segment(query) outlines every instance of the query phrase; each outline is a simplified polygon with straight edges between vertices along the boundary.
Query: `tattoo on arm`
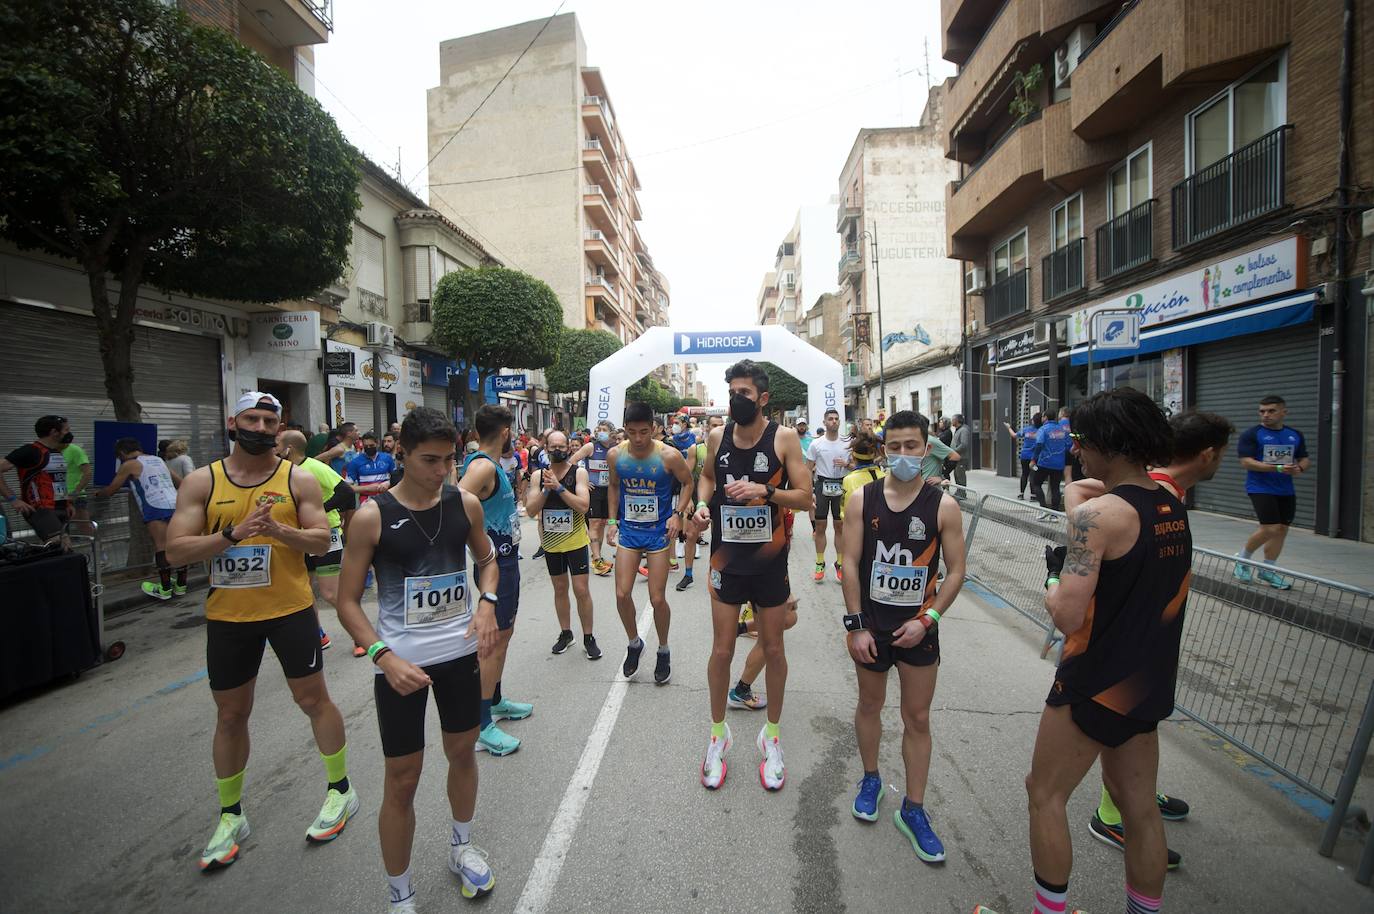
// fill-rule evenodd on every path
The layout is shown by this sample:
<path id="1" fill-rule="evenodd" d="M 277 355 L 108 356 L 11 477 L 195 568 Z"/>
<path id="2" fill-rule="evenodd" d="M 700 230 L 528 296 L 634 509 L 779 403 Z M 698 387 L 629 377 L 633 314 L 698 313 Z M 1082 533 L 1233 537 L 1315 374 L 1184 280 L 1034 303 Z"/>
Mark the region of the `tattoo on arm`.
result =
<path id="1" fill-rule="evenodd" d="M 1069 520 L 1069 541 L 1064 569 L 1065 573 L 1081 576 L 1088 576 L 1097 570 L 1099 561 L 1098 557 L 1088 545 L 1089 531 L 1098 528 L 1096 521 L 1101 512 L 1084 505 L 1073 512 Z"/>

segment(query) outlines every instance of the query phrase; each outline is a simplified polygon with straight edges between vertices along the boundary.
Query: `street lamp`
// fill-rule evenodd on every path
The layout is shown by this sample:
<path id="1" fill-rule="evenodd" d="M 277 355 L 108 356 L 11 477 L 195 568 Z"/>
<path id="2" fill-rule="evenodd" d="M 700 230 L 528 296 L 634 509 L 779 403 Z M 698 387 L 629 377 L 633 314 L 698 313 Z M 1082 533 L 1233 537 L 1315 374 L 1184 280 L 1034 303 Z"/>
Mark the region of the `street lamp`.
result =
<path id="1" fill-rule="evenodd" d="M 871 224 L 871 228 L 860 233 L 861 237 L 869 238 L 872 248 L 872 261 L 875 273 L 876 308 L 878 331 L 877 337 L 878 341 L 877 350 L 879 365 L 880 399 L 879 408 L 879 413 L 886 409 L 885 377 L 883 353 L 883 334 L 881 300 L 881 288 L 876 220 Z"/>

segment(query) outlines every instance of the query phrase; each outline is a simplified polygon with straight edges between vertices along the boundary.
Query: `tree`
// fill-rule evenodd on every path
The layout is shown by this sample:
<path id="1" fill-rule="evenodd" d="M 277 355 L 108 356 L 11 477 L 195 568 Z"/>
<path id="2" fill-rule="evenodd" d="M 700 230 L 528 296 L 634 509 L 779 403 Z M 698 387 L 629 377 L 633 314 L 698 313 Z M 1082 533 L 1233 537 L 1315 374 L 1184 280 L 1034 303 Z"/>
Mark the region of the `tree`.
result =
<path id="1" fill-rule="evenodd" d="M 663 386 L 651 375 L 647 375 L 627 388 L 625 396 L 627 402 L 643 402 L 649 405 L 655 413 L 670 413 L 675 411 L 683 404 L 672 390 Z"/>
<path id="2" fill-rule="evenodd" d="M 0 5 L 0 96 L 6 100 L 0 123 L 0 234 L 23 248 L 36 248 L 78 262 L 86 274 L 108 393 L 118 420 L 138 421 L 142 411 L 133 394 L 132 327 L 139 290 L 145 284 L 191 295 L 264 302 L 303 297 L 331 283 L 345 268 L 357 198 L 357 155 L 327 113 L 277 69 L 223 31 L 193 26 L 184 14 L 157 0 L 59 0 Z M 111 278 L 120 286 L 112 301 Z"/>
<path id="3" fill-rule="evenodd" d="M 520 271 L 501 267 L 485 267 L 474 270 L 449 272 L 437 283 L 432 300 L 433 340 L 450 355 L 479 370 L 479 393 L 464 390 L 465 414 L 472 417 L 484 394 L 489 378 L 503 368 L 545 368 L 555 363 L 562 327 L 562 308 L 554 291 L 544 282 Z"/>
<path id="4" fill-rule="evenodd" d="M 680 406 L 697 407 L 703 406 L 700 400 L 694 397 L 686 397 L 681 399 Z"/>
<path id="5" fill-rule="evenodd" d="M 576 417 L 586 416 L 589 400 L 589 374 L 594 366 L 622 348 L 621 339 L 607 331 L 564 327 L 560 336 L 557 361 L 545 371 L 545 378 L 550 393 L 579 395 Z"/>
<path id="6" fill-rule="evenodd" d="M 807 403 L 807 386 L 792 375 L 773 363 L 761 362 L 761 367 L 767 372 L 769 379 L 770 398 L 768 407 L 770 411 L 790 411 Z"/>

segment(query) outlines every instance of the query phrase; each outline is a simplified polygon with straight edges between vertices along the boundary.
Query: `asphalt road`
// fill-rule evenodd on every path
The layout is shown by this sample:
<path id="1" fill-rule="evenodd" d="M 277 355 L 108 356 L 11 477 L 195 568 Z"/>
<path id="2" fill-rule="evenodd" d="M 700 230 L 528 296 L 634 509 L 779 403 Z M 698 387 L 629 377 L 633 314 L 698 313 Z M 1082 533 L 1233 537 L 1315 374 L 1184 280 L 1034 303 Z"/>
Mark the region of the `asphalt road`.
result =
<path id="1" fill-rule="evenodd" d="M 592 578 L 603 661 L 591 664 L 576 647 L 560 657 L 548 653 L 557 631 L 544 564 L 526 559 L 521 615 L 503 685 L 506 695 L 535 704 L 533 717 L 507 726 L 525 745 L 506 759 L 479 755 L 481 783 L 474 840 L 489 852 L 498 887 L 478 905 L 488 911 L 868 911 L 967 912 L 976 901 L 1018 913 L 1028 908 L 1030 879 L 1023 780 L 1051 668 L 1037 659 L 1040 632 L 1015 613 L 965 594 L 942 624 L 944 658 L 932 713 L 935 748 L 927 805 L 950 856 L 943 866 L 921 864 L 890 821 L 903 788 L 895 685 L 890 689 L 880 769 L 891 785 L 876 824 L 860 823 L 848 812 L 860 767 L 853 741 L 854 676 L 839 632 L 840 588 L 809 580 L 810 548 L 793 554 L 792 579 L 801 599 L 801 620 L 787 640 L 791 669 L 782 729 L 789 778 L 783 791 L 770 795 L 759 786 L 754 739 L 762 713 L 730 711 L 735 743 L 725 786 L 710 794 L 698 782 L 709 722 L 704 670 L 710 640 L 705 587 L 672 592 L 674 677 L 667 687 L 651 683 L 653 637 L 637 682 L 618 684 L 624 637 L 614 613 L 611 579 Z M 322 801 L 325 775 L 305 719 L 294 706 L 269 650 L 259 682 L 244 802 L 253 830 L 236 865 L 207 877 L 196 870 L 197 854 L 214 827 L 217 809 L 210 755 L 213 708 L 204 677 L 204 633 L 200 602 L 190 597 L 113 619 L 109 633 L 130 646 L 126 658 L 0 710 L 0 912 L 229 912 L 386 911 L 386 892 L 375 833 L 382 761 L 372 702 L 370 664 L 350 657 L 332 611 L 322 618 L 339 645 L 325 654 L 327 682 L 348 726 L 351 778 L 361 794 L 362 810 L 335 843 L 308 847 L 303 832 Z M 1374 895 L 1349 875 L 1359 849 L 1348 835 L 1332 861 L 1315 854 L 1321 822 L 1309 809 L 1190 723 L 1163 724 L 1161 788 L 1193 802 L 1194 816 L 1166 828 L 1185 865 L 1168 879 L 1165 904 L 1173 911 L 1372 910 Z M 435 713 L 428 720 L 432 757 L 420 787 L 414 868 L 420 911 L 459 910 L 465 905 L 445 864 L 449 818 Z M 1123 857 L 1086 835 L 1097 792 L 1094 780 L 1075 794 L 1070 812 L 1077 855 L 1070 904 L 1097 912 L 1123 908 Z M 797 543 L 809 547 L 805 520 Z"/>

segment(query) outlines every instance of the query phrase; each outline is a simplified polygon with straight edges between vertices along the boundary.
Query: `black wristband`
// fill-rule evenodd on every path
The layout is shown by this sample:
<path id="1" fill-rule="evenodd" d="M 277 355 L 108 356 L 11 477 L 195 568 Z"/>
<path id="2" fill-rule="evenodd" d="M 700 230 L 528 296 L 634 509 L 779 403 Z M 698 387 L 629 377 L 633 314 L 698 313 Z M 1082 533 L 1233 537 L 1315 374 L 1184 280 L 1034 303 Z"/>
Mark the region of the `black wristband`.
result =
<path id="1" fill-rule="evenodd" d="M 384 646 L 379 648 L 372 657 L 372 662 L 376 665 L 382 656 L 392 651 L 389 646 Z"/>

